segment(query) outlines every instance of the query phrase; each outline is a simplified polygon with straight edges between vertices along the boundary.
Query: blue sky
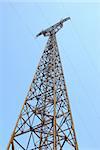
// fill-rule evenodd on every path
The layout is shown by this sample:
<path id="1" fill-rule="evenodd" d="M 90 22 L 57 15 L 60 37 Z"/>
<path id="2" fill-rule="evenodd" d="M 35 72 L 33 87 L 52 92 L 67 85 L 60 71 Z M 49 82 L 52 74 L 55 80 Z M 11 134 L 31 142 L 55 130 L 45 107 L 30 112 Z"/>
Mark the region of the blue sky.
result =
<path id="1" fill-rule="evenodd" d="M 35 36 L 37 33 L 55 23 L 64 17 L 71 16 L 71 21 L 65 23 L 63 28 L 57 34 L 57 39 L 62 62 L 67 86 L 69 95 L 70 103 L 74 121 L 77 138 L 79 145 L 80 150 L 99 150 L 100 148 L 100 85 L 100 41 L 99 43 L 100 35 L 100 3 L 83 3 L 79 2 L 75 3 L 37 2 L 39 3 L 31 2 L 0 2 L 0 149 L 5 150 L 11 134 L 15 125 L 16 121 L 30 85 L 39 61 L 45 46 L 47 38 L 43 37 L 42 36 L 36 39 Z"/>

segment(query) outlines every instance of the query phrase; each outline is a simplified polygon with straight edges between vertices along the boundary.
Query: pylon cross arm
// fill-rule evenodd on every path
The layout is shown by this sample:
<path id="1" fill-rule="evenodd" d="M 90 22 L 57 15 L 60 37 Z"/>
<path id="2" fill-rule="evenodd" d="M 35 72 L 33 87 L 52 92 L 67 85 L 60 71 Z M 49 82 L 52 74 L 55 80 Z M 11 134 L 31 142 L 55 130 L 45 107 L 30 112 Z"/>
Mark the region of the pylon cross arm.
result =
<path id="1" fill-rule="evenodd" d="M 71 18 L 70 17 L 66 17 L 66 18 L 61 20 L 57 23 L 50 27 L 45 30 L 42 31 L 35 36 L 37 37 L 41 35 L 48 36 L 49 36 L 49 35 L 54 33 L 55 34 L 63 27 L 63 23 L 66 21 L 70 20 Z"/>

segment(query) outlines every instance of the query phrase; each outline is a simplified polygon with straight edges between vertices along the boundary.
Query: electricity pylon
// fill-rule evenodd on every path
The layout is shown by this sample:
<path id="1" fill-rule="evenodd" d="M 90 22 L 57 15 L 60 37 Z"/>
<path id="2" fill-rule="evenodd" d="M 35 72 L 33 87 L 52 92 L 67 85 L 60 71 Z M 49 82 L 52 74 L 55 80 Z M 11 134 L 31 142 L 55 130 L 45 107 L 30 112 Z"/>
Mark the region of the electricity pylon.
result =
<path id="1" fill-rule="evenodd" d="M 56 24 L 45 30 L 44 30 L 37 35 L 37 37 L 41 35 L 48 36 L 49 38 L 46 45 L 45 49 L 41 58 L 34 77 L 29 90 L 26 98 L 23 105 L 18 119 L 8 145 L 7 150 L 70 150 L 75 149 L 73 150 L 78 150 L 78 146 L 77 142 L 76 137 L 73 120 L 68 97 L 65 81 L 61 62 L 56 39 L 56 34 L 62 27 L 64 22 L 71 19 L 69 18 L 71 17 L 67 17 Z"/>

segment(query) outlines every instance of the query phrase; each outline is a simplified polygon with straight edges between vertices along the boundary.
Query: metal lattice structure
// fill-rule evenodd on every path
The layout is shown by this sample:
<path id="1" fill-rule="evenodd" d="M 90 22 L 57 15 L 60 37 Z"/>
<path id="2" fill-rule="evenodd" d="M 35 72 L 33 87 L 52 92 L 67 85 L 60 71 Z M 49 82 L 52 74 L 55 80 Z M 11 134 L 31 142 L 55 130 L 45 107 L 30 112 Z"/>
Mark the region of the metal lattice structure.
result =
<path id="1" fill-rule="evenodd" d="M 62 67 L 59 53 L 56 38 L 56 34 L 62 27 L 64 22 L 70 19 L 70 17 L 69 17 L 62 20 L 53 26 L 45 30 L 44 30 L 37 35 L 37 37 L 43 34 L 45 36 L 49 36 L 49 38 L 47 42 L 46 47 L 40 60 L 38 67 L 26 98 L 21 111 L 15 127 L 10 139 L 7 149 L 8 150 L 70 150 L 75 149 L 73 150 L 78 150 L 78 146 L 76 138 L 73 120 L 68 97 L 65 81 Z"/>

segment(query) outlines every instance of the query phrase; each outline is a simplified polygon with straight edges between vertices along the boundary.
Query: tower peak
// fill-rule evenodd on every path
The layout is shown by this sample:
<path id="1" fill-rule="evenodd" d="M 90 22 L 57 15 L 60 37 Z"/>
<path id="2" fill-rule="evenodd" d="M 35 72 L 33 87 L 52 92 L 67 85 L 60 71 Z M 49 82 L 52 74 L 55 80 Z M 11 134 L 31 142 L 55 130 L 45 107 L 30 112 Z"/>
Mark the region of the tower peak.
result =
<path id="1" fill-rule="evenodd" d="M 55 34 L 63 27 L 63 23 L 66 21 L 71 20 L 71 18 L 69 17 L 65 17 L 67 18 L 62 19 L 58 22 L 50 27 L 46 29 L 41 31 L 41 32 L 36 35 L 36 37 L 40 36 L 41 35 L 48 36 L 54 34 Z"/>

